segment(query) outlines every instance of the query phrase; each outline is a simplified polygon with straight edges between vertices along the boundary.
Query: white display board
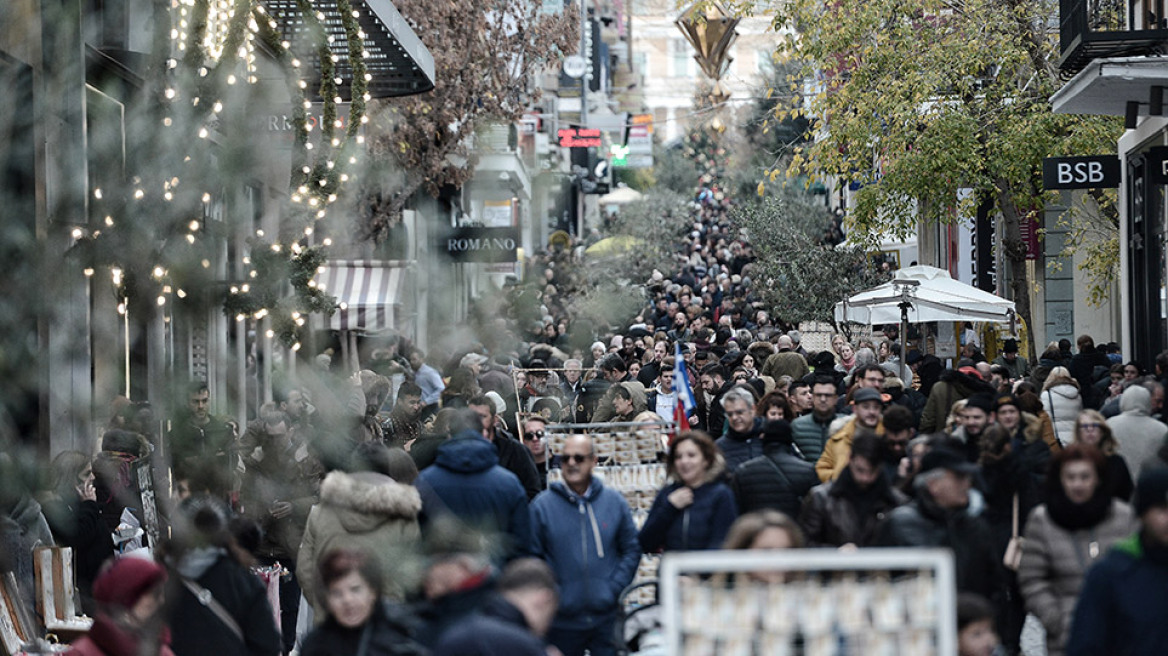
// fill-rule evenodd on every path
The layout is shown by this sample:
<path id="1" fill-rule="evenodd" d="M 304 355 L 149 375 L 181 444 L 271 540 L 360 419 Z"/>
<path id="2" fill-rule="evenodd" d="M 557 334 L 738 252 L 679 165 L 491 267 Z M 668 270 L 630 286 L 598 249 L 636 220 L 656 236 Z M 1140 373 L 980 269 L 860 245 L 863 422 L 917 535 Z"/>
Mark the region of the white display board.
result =
<path id="1" fill-rule="evenodd" d="M 927 656 L 956 653 L 956 590 L 952 553 L 939 549 L 865 549 L 848 553 L 824 549 L 796 549 L 775 551 L 714 551 L 665 554 L 660 564 L 659 581 L 667 653 L 677 656 L 779 656 L 800 653 L 810 656 L 849 654 L 869 656 Z"/>

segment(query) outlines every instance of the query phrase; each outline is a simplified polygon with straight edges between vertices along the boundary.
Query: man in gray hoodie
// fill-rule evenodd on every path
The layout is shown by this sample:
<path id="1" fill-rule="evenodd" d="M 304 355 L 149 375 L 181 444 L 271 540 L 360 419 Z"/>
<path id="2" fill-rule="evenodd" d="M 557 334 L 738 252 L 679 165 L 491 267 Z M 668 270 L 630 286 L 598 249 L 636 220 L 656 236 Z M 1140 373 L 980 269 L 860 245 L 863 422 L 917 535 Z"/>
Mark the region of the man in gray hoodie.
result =
<path id="1" fill-rule="evenodd" d="M 1158 452 L 1168 437 L 1168 426 L 1151 417 L 1151 392 L 1141 385 L 1133 385 L 1123 392 L 1120 402 L 1120 414 L 1107 420 L 1109 426 L 1118 444 L 1118 453 L 1122 456 L 1133 475 L 1138 476 L 1145 462 L 1156 462 Z"/>

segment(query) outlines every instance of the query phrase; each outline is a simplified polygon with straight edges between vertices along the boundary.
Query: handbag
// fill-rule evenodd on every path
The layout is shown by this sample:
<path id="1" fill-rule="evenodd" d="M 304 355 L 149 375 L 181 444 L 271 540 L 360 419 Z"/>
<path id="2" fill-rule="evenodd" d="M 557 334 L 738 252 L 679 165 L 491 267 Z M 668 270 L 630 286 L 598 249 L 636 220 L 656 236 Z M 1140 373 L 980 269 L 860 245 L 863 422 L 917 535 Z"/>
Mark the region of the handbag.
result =
<path id="1" fill-rule="evenodd" d="M 1003 565 L 1007 568 L 1013 571 L 1017 571 L 1020 565 L 1023 552 L 1025 539 L 1019 535 L 1019 498 L 1016 493 L 1013 498 L 1012 532 L 1010 541 L 1007 546 L 1003 560 Z"/>

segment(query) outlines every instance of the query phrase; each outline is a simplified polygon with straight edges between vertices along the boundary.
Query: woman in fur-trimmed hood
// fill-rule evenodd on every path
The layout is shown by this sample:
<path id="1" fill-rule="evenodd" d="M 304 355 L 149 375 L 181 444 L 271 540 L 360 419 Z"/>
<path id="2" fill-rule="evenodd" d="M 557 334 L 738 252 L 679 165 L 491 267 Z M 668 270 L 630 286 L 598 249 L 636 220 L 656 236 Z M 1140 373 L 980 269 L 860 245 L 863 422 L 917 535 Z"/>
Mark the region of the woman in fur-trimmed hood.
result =
<path id="1" fill-rule="evenodd" d="M 339 547 L 364 550 L 375 555 L 382 569 L 388 597 L 400 600 L 420 575 L 416 567 L 409 566 L 417 561 L 411 554 L 420 537 L 418 515 L 421 509 L 421 500 L 417 489 L 409 484 L 400 483 L 384 471 L 332 472 L 322 482 L 319 504 L 313 507 L 309 515 L 297 562 L 297 575 L 305 596 L 312 604 L 319 619 L 325 616 L 316 573 L 318 560 L 332 549 Z"/>

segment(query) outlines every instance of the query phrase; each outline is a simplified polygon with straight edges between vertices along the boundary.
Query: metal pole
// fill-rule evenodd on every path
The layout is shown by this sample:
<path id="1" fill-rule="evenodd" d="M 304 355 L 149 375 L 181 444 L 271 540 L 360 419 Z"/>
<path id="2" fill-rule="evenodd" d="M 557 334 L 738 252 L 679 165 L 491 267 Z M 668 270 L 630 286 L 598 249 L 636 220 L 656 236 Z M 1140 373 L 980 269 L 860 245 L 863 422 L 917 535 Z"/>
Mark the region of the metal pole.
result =
<path id="1" fill-rule="evenodd" d="M 586 36 L 589 32 L 590 28 L 587 9 L 588 0 L 580 0 L 581 4 L 581 33 L 580 37 L 581 49 L 581 55 L 590 65 L 581 79 L 581 127 L 587 127 L 588 119 L 588 109 L 587 98 L 589 79 L 589 75 L 592 69 L 591 64 L 592 64 L 590 54 L 585 51 L 586 45 L 588 41 Z"/>

